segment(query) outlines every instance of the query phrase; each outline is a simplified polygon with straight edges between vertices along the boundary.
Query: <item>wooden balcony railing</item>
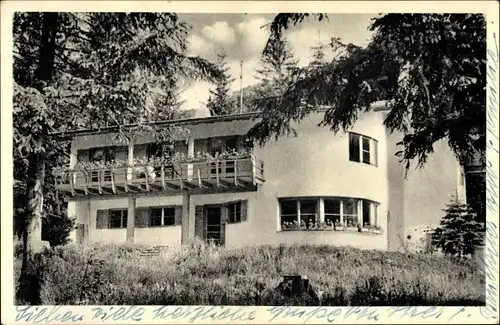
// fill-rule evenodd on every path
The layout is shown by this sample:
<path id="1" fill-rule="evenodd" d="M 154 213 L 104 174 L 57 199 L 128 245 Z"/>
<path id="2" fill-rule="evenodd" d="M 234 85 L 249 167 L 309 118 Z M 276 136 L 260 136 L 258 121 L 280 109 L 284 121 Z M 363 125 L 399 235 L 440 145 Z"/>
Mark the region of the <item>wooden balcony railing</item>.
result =
<path id="1" fill-rule="evenodd" d="M 230 191 L 247 191 L 255 189 L 256 185 L 264 182 L 264 169 L 263 162 L 252 156 L 246 158 L 196 162 L 179 162 L 157 165 L 141 165 L 99 168 L 79 169 L 69 169 L 62 171 L 54 172 L 56 189 L 72 196 L 105 195 L 112 195 L 132 193 L 185 191 L 198 191 L 204 193 Z"/>

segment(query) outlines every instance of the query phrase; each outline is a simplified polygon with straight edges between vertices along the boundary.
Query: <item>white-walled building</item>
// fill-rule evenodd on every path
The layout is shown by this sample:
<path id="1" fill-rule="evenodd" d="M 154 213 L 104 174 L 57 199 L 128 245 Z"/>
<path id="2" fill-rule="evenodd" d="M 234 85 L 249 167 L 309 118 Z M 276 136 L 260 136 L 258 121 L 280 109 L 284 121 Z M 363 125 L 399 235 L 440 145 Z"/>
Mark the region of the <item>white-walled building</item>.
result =
<path id="1" fill-rule="evenodd" d="M 148 167 L 138 165 L 137 159 L 157 156 L 159 147 L 152 136 L 139 136 L 127 143 L 116 143 L 112 128 L 96 131 L 76 131 L 67 135 L 72 138 L 72 158 L 69 169 L 59 174 L 56 188 L 68 195 L 68 215 L 76 217 L 77 227 L 74 235 L 77 242 L 85 241 L 111 243 L 130 242 L 158 246 L 179 245 L 197 237 L 231 247 L 250 245 L 307 243 L 357 247 L 369 249 L 398 250 L 409 233 L 415 238 L 415 230 L 438 225 L 446 205 L 454 195 L 465 198 L 464 172 L 445 141 L 436 143 L 427 163 L 420 169 L 411 168 L 405 178 L 405 167 L 394 154 L 401 149 L 396 145 L 402 138 L 402 134 L 391 134 L 382 123 L 388 110 L 381 108 L 362 114 L 349 133 L 336 133 L 318 126 L 323 114 L 312 114 L 294 127 L 299 136 L 271 140 L 263 147 L 255 146 L 251 154 L 211 161 L 193 159 L 203 152 L 214 154 L 226 148 L 240 150 L 244 145 L 244 137 L 255 122 L 255 113 L 190 119 L 174 122 L 188 132 L 180 133 L 172 153 L 182 153 L 191 160 L 183 162 L 176 161 Z M 77 167 L 79 161 L 88 162 L 96 159 L 111 161 L 126 161 L 126 165 L 96 169 Z M 164 122 L 166 128 L 173 122 Z"/>

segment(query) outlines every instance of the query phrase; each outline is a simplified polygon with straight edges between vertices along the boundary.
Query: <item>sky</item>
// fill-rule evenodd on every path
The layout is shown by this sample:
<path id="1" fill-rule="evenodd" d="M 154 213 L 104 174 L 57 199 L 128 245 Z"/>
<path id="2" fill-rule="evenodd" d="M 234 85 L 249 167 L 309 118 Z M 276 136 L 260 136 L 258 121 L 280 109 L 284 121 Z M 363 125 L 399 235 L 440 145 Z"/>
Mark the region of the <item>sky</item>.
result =
<path id="1" fill-rule="evenodd" d="M 188 54 L 199 56 L 214 62 L 216 49 L 222 48 L 226 51 L 228 63 L 233 79 L 232 90 L 240 90 L 240 61 L 243 61 L 243 87 L 256 84 L 255 69 L 259 67 L 259 61 L 269 35 L 268 28 L 262 27 L 271 22 L 276 14 L 245 14 L 241 13 L 225 14 L 195 13 L 191 14 L 179 14 L 181 19 L 193 27 L 189 37 Z M 311 59 L 311 47 L 316 45 L 320 42 L 328 44 L 332 37 L 339 37 L 345 43 L 353 43 L 360 46 L 367 45 L 372 34 L 368 29 L 374 14 L 328 14 L 328 21 L 318 22 L 312 18 L 304 20 L 301 25 L 293 26 L 286 31 L 285 35 L 293 47 L 293 53 L 299 60 L 299 66 L 307 65 Z M 208 98 L 209 90 L 214 86 L 204 82 L 196 82 L 185 86 L 181 96 L 185 102 L 183 108 L 188 109 L 198 109 L 197 117 L 206 114 L 205 104 Z M 327 49 L 325 53 L 327 58 L 333 55 Z"/>

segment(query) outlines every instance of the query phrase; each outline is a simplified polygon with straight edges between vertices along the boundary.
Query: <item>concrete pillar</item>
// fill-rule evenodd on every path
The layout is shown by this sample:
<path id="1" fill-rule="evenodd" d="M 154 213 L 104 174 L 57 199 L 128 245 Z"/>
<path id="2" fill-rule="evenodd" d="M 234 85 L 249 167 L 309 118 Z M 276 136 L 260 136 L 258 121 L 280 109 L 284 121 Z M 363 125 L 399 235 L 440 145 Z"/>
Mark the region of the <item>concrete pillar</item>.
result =
<path id="1" fill-rule="evenodd" d="M 85 236 L 88 243 L 92 243 L 93 241 L 93 233 L 95 232 L 96 226 L 97 212 L 96 210 L 92 211 L 91 206 L 90 200 L 87 200 L 85 206 L 86 206 L 85 211 L 87 213 L 88 219 L 87 225 L 87 229 L 84 233 L 86 232 L 86 236 Z"/>
<path id="2" fill-rule="evenodd" d="M 128 147 L 128 164 L 129 166 L 133 166 L 134 164 L 134 141 L 132 138 L 129 140 Z M 132 178 L 133 172 L 133 168 L 129 167 L 127 170 L 127 180 L 131 180 Z"/>
<path id="3" fill-rule="evenodd" d="M 136 198 L 130 197 L 129 196 L 128 202 L 128 206 L 127 225 L 126 236 L 126 240 L 129 244 L 134 242 L 135 232 L 135 222 L 136 202 Z"/>
<path id="4" fill-rule="evenodd" d="M 190 203 L 190 194 L 186 191 L 184 191 L 183 196 L 181 226 L 181 244 L 185 244 L 189 242 L 192 236 L 190 236 Z"/>
<path id="5" fill-rule="evenodd" d="M 190 137 L 189 136 L 188 143 L 188 157 L 192 158 L 193 156 L 194 158 L 194 138 Z M 188 164 L 188 172 L 187 170 L 188 176 L 188 180 L 192 180 L 193 179 L 194 171 L 194 165 L 192 164 Z"/>

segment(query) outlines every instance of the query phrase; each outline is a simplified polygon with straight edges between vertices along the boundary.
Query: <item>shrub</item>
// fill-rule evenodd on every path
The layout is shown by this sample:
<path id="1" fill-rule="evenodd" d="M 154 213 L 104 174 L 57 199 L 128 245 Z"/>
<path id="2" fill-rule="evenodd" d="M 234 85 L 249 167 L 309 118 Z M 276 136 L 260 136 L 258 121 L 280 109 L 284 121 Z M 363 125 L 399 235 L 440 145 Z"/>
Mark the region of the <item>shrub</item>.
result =
<path id="1" fill-rule="evenodd" d="M 441 227 L 439 227 L 434 231 L 433 238 L 433 245 L 444 253 L 451 256 L 460 257 L 472 256 L 478 246 L 482 245 L 485 232 L 485 224 L 476 220 L 476 215 L 468 205 L 461 202 L 455 197 L 447 206 L 445 210 L 446 214 L 442 219 L 440 223 Z"/>

